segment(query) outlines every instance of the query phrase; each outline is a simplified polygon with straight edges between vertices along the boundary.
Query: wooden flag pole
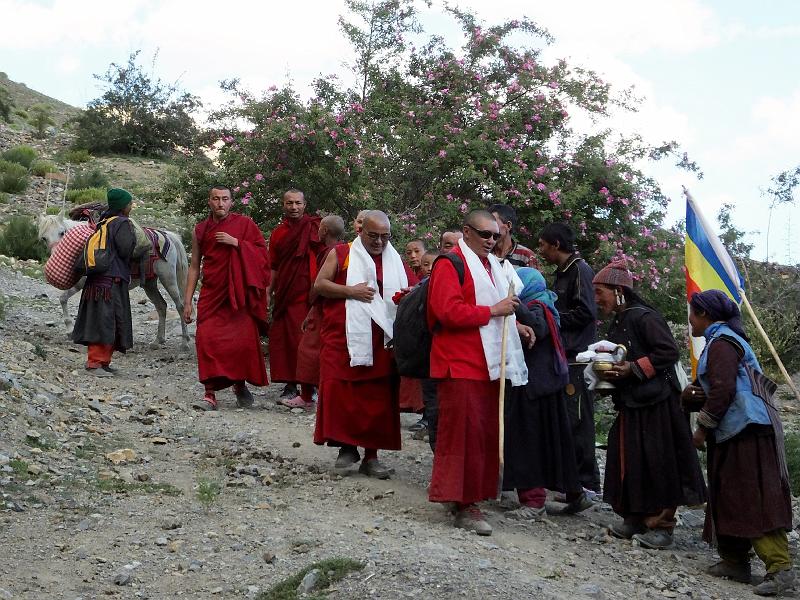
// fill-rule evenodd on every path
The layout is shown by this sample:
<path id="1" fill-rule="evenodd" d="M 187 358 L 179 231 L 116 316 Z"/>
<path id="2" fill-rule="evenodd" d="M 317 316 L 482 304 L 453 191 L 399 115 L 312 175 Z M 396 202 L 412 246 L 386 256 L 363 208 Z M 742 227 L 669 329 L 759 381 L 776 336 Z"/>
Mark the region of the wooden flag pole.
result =
<path id="1" fill-rule="evenodd" d="M 767 345 L 781 373 L 797 399 L 800 401 L 800 393 L 794 384 L 790 376 L 786 370 L 774 346 L 763 328 L 750 303 L 744 291 L 740 289 L 739 293 L 742 299 L 743 304 L 754 323 L 758 331 L 763 338 Z"/>
<path id="2" fill-rule="evenodd" d="M 500 362 L 500 375 L 499 398 L 498 402 L 499 408 L 499 439 L 498 443 L 499 457 L 498 499 L 501 496 L 504 471 L 504 430 L 505 432 L 504 419 L 505 389 L 506 375 L 506 362 L 508 331 L 508 324 L 509 316 L 504 316 L 502 327 L 501 355 Z M 508 292 L 507 298 L 514 298 L 514 287 L 513 282 L 509 281 Z"/>

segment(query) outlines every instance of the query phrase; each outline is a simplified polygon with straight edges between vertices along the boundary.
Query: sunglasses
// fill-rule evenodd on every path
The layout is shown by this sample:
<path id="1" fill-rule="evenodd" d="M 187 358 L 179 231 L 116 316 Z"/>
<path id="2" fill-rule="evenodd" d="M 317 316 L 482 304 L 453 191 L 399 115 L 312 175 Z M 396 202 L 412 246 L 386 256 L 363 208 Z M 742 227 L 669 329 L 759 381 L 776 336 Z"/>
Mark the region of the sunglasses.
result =
<path id="1" fill-rule="evenodd" d="M 487 230 L 480 230 L 469 224 L 465 225 L 476 232 L 481 238 L 486 239 L 491 238 L 496 241 L 501 237 L 501 234 Z"/>

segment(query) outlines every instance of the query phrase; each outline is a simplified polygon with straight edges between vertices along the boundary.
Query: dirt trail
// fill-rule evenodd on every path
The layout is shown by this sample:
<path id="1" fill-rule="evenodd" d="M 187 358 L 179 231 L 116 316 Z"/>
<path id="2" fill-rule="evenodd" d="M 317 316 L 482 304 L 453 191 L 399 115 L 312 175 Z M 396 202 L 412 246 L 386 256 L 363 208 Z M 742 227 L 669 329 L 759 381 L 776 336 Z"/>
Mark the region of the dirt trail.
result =
<path id="1" fill-rule="evenodd" d="M 152 350 L 147 345 L 155 335 L 152 306 L 139 303 L 141 292 L 132 293 L 136 350 L 114 361 L 123 374 L 109 379 L 87 378 L 82 367 L 84 351 L 66 340 L 53 287 L 0 268 L 0 289 L 5 296 L 5 321 L 0 324 L 0 493 L 0 599 L 187 598 L 252 597 L 316 560 L 344 556 L 364 562 L 366 568 L 333 585 L 332 598 L 752 598 L 748 587 L 706 577 L 701 570 L 715 559 L 700 539 L 698 512 L 691 511 L 677 531 L 674 550 L 652 552 L 608 537 L 603 527 L 615 517 L 602 503 L 579 517 L 554 517 L 532 525 L 505 520 L 499 506 L 487 506 L 496 533 L 485 539 L 453 528 L 447 511 L 426 501 L 431 458 L 427 444 L 404 437 L 404 451 L 384 454 L 385 461 L 397 470 L 391 481 L 375 481 L 356 474 L 342 478 L 328 474 L 336 452 L 312 445 L 313 415 L 291 413 L 275 404 L 278 386 L 256 391 L 254 410 L 235 410 L 231 393 L 222 393 L 219 413 L 203 414 L 192 411 L 188 404 L 201 393 L 192 353 L 180 353 L 176 314 L 168 324 L 167 346 Z M 132 449 L 131 461 L 115 465 L 105 455 L 119 449 Z M 415 419 L 404 415 L 405 426 Z"/>

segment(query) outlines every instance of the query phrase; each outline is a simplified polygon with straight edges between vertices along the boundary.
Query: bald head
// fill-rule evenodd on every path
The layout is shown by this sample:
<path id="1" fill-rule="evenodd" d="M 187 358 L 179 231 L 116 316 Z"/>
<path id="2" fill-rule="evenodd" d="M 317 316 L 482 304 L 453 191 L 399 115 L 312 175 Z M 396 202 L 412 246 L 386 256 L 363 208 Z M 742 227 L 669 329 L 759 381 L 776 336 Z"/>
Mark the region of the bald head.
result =
<path id="1" fill-rule="evenodd" d="M 344 221 L 339 215 L 328 215 L 321 220 L 319 228 L 319 236 L 320 238 L 326 246 L 331 246 L 341 239 L 344 233 Z"/>
<path id="2" fill-rule="evenodd" d="M 356 234 L 360 234 L 364 218 L 369 211 L 370 210 L 360 210 L 353 222 L 353 227 Z"/>
<path id="3" fill-rule="evenodd" d="M 390 224 L 389 218 L 384 212 L 377 210 L 373 210 L 367 212 L 364 218 L 361 231 L 359 236 L 363 245 L 371 255 L 380 255 L 387 246 L 391 237 Z"/>
<path id="4" fill-rule="evenodd" d="M 464 243 L 481 258 L 486 258 L 493 249 L 499 237 L 499 227 L 493 215 L 485 210 L 474 210 L 467 214 L 464 221 L 463 234 Z"/>

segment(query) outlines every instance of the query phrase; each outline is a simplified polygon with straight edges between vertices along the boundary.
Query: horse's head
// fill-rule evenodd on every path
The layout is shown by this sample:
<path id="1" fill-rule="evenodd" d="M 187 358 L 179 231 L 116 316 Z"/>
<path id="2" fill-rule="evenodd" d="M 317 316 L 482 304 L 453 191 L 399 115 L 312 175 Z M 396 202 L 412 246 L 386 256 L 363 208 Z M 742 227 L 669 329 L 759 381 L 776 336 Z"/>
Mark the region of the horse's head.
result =
<path id="1" fill-rule="evenodd" d="M 60 242 L 68 228 L 64 214 L 60 213 L 56 215 L 40 215 L 38 223 L 38 237 L 47 244 L 49 250 L 52 251 L 53 247 Z"/>

